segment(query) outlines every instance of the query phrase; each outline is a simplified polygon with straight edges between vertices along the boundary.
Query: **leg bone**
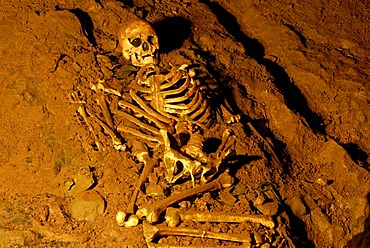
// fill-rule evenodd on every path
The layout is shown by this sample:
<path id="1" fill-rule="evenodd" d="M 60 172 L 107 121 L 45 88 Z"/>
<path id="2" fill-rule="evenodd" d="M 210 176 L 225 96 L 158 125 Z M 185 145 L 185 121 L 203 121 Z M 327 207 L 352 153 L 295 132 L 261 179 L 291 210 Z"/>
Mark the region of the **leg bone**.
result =
<path id="1" fill-rule="evenodd" d="M 245 221 L 253 222 L 254 223 L 258 223 L 262 225 L 270 228 L 274 228 L 275 224 L 271 217 L 272 216 L 261 215 L 245 214 L 241 214 L 225 212 L 207 212 L 193 211 L 187 210 L 187 211 L 169 207 L 166 211 L 166 221 L 168 225 L 173 227 L 178 225 L 183 221 L 188 220 L 196 222 L 208 222 L 231 223 L 241 223 Z"/>
<path id="2" fill-rule="evenodd" d="M 144 168 L 137 182 L 133 195 L 132 195 L 130 203 L 127 208 L 127 213 L 132 214 L 134 214 L 136 206 L 136 202 L 139 192 L 143 190 L 142 189 L 149 175 L 153 169 L 156 164 L 158 163 L 157 159 L 150 159 L 148 154 L 143 158 L 147 161 L 144 162 Z"/>
<path id="3" fill-rule="evenodd" d="M 211 182 L 184 191 L 180 193 L 169 196 L 169 197 L 154 203 L 148 206 L 145 206 L 139 209 L 136 214 L 141 218 L 146 217 L 147 222 L 153 223 L 157 222 L 161 213 L 167 208 L 173 204 L 192 196 L 202 193 L 218 190 L 229 187 L 233 184 L 234 179 L 228 174 L 228 171 L 223 172 L 218 178 Z"/>
<path id="4" fill-rule="evenodd" d="M 164 236 L 187 236 L 203 238 L 208 238 L 221 240 L 237 242 L 244 243 L 252 243 L 252 236 L 248 233 L 239 234 L 221 233 L 214 232 L 202 230 L 187 228 L 170 227 L 156 226 L 151 225 L 149 222 L 145 221 L 143 222 L 144 236 L 147 242 L 152 242 L 156 238 Z"/>

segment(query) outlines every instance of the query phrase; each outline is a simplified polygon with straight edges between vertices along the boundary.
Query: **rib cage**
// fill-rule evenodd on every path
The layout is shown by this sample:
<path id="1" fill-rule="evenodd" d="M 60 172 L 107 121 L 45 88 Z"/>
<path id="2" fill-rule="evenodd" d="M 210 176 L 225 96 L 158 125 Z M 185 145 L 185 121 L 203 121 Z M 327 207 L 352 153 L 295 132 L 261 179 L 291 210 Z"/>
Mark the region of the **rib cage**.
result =
<path id="1" fill-rule="evenodd" d="M 177 68 L 173 68 L 168 74 L 161 74 L 157 68 L 151 64 L 141 68 L 138 73 L 138 85 L 134 86 L 134 89 L 141 97 L 150 102 L 150 104 L 156 111 L 169 118 L 179 121 L 188 121 L 197 125 L 203 128 L 209 128 L 214 122 L 212 109 L 208 101 L 197 80 L 194 80 L 187 70 L 187 65 L 183 65 Z"/>

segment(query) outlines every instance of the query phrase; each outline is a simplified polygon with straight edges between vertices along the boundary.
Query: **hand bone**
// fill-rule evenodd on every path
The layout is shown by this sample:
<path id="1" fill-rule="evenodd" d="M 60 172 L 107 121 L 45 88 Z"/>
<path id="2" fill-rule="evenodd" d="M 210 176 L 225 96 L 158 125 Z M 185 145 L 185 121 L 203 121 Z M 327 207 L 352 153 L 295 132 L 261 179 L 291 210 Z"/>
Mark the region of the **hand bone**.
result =
<path id="1" fill-rule="evenodd" d="M 228 174 L 228 171 L 223 172 L 218 178 L 211 182 L 189 189 L 177 194 L 172 195 L 169 197 L 154 203 L 148 206 L 145 206 L 139 209 L 136 214 L 141 218 L 146 217 L 147 222 L 153 223 L 157 222 L 161 213 L 166 209 L 173 204 L 183 200 L 189 197 L 202 193 L 218 190 L 229 187 L 233 184 L 234 179 Z"/>
<path id="2" fill-rule="evenodd" d="M 209 212 L 191 211 L 187 210 L 187 211 L 174 208 L 170 207 L 171 208 L 167 208 L 165 218 L 168 225 L 173 227 L 179 225 L 181 221 L 190 220 L 196 222 L 209 222 L 232 223 L 241 223 L 245 221 L 253 222 L 254 223 L 258 223 L 262 225 L 270 228 L 274 228 L 275 224 L 270 216 L 262 215 L 241 214 L 224 212 Z"/>
<path id="3" fill-rule="evenodd" d="M 187 236 L 203 238 L 208 238 L 221 240 L 237 242 L 244 243 L 251 243 L 252 239 L 250 234 L 248 233 L 239 234 L 221 233 L 214 232 L 202 230 L 187 228 L 170 227 L 156 226 L 151 225 L 149 222 L 145 221 L 143 222 L 144 236 L 147 243 L 152 242 L 156 238 L 164 236 Z"/>

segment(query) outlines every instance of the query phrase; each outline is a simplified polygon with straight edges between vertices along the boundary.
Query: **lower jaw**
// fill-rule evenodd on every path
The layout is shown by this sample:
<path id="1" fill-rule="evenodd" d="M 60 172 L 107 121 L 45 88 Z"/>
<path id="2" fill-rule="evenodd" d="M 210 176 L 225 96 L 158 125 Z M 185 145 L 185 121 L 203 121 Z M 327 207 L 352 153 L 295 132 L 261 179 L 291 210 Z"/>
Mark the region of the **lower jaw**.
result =
<path id="1" fill-rule="evenodd" d="M 133 65 L 137 66 L 141 66 L 139 67 L 149 64 L 157 64 L 158 62 L 158 60 L 152 56 L 149 56 L 139 59 L 136 60 L 135 63 L 133 61 Z"/>

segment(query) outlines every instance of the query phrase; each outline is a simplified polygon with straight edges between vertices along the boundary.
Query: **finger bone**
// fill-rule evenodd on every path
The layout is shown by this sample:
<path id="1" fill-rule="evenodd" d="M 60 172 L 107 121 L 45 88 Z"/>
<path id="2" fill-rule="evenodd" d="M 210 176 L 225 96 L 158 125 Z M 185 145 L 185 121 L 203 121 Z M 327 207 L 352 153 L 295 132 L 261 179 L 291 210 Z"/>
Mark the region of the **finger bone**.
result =
<path id="1" fill-rule="evenodd" d="M 252 243 L 252 236 L 248 233 L 239 234 L 221 233 L 195 229 L 189 228 L 170 227 L 166 227 L 155 225 L 157 226 L 151 225 L 149 222 L 145 221 L 143 223 L 143 230 L 145 239 L 147 243 L 152 242 L 156 238 L 166 236 L 186 236 L 204 238 L 216 239 L 220 240 L 237 242 L 244 243 Z"/>
<path id="2" fill-rule="evenodd" d="M 258 223 L 262 225 L 270 228 L 274 228 L 275 224 L 271 216 L 261 215 L 245 214 L 241 214 L 225 212 L 203 212 L 199 211 L 183 210 L 170 207 L 166 209 L 166 214 L 165 218 L 168 225 L 173 227 L 179 225 L 183 221 L 189 220 L 196 222 L 209 222 L 232 223 L 241 223 L 247 221 L 255 223 Z"/>
<path id="3" fill-rule="evenodd" d="M 167 208 L 173 204 L 192 196 L 202 193 L 218 190 L 229 187 L 233 184 L 234 179 L 229 175 L 227 170 L 220 175 L 217 179 L 211 182 L 189 189 L 177 194 L 171 195 L 171 196 L 147 206 L 145 206 L 139 209 L 136 214 L 141 218 L 146 217 L 147 222 L 153 223 L 157 222 L 161 213 Z"/>

